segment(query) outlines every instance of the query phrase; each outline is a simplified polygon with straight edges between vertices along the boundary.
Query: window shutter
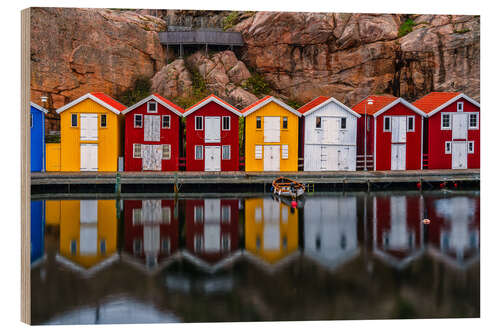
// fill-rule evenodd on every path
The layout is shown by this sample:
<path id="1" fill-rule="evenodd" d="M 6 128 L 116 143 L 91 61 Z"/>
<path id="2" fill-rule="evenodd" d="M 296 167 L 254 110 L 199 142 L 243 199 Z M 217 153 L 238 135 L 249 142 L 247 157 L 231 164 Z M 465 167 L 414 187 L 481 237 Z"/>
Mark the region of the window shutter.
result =
<path id="1" fill-rule="evenodd" d="M 260 145 L 256 145 L 255 148 L 255 159 L 262 159 L 262 146 Z"/>
<path id="2" fill-rule="evenodd" d="M 288 145 L 282 145 L 282 159 L 288 159 Z"/>

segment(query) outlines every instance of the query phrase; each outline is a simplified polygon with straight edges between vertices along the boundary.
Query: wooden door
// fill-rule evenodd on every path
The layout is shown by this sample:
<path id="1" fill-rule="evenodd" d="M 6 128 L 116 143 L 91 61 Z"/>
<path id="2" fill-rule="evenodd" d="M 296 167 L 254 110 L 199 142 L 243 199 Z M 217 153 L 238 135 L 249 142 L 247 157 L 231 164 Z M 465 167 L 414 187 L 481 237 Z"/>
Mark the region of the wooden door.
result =
<path id="1" fill-rule="evenodd" d="M 465 141 L 455 141 L 457 142 L 452 142 L 452 169 L 466 169 L 467 167 L 467 142 Z"/>
<path id="2" fill-rule="evenodd" d="M 162 145 L 142 145 L 141 151 L 142 165 L 142 171 L 161 171 L 162 157 Z"/>
<path id="3" fill-rule="evenodd" d="M 278 145 L 268 145 L 264 146 L 264 171 L 280 171 L 280 146 Z"/>
<path id="4" fill-rule="evenodd" d="M 98 144 L 81 144 L 80 147 L 81 156 L 80 157 L 80 171 L 98 171 Z"/>
<path id="5" fill-rule="evenodd" d="M 396 144 L 392 144 L 391 147 L 391 170 L 405 170 L 406 164 L 406 144 L 403 144 L 400 143 Z"/>
<path id="6" fill-rule="evenodd" d="M 160 135 L 161 117 L 158 115 L 145 115 L 144 118 L 144 141 L 153 141 L 157 142 L 160 141 Z"/>
<path id="7" fill-rule="evenodd" d="M 264 142 L 280 142 L 280 117 L 264 117 Z"/>
<path id="8" fill-rule="evenodd" d="M 219 143 L 221 139 L 221 122 L 220 117 L 205 117 L 205 130 L 204 128 L 205 136 L 205 142 L 210 143 Z"/>
<path id="9" fill-rule="evenodd" d="M 452 138 L 453 140 L 460 139 L 467 139 L 467 114 L 462 112 L 457 112 L 452 114 Z"/>
<path id="10" fill-rule="evenodd" d="M 349 170 L 350 168 L 350 162 L 349 164 L 350 158 L 350 150 L 351 148 L 347 146 L 340 146 L 338 149 L 338 170 Z"/>
<path id="11" fill-rule="evenodd" d="M 98 139 L 98 114 L 80 114 L 80 141 L 94 141 Z"/>
<path id="12" fill-rule="evenodd" d="M 219 146 L 205 146 L 205 171 L 221 171 L 221 147 Z"/>
<path id="13" fill-rule="evenodd" d="M 393 143 L 406 143 L 406 131 L 407 127 L 406 120 L 406 116 L 392 116 L 391 119 L 392 142 Z"/>
<path id="14" fill-rule="evenodd" d="M 321 146 L 320 149 L 320 169 L 323 170 L 328 170 L 330 166 L 331 158 L 328 153 L 328 146 Z"/>

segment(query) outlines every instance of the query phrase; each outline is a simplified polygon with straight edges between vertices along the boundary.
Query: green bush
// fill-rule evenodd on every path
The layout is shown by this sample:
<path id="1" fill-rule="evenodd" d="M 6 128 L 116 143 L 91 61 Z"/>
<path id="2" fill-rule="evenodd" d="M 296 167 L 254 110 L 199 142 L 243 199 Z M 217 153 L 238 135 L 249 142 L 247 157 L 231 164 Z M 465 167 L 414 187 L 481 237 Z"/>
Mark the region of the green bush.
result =
<path id="1" fill-rule="evenodd" d="M 398 37 L 402 37 L 406 35 L 411 32 L 412 32 L 413 28 L 416 24 L 412 19 L 407 19 L 400 27 L 398 33 Z"/>
<path id="2" fill-rule="evenodd" d="M 187 108 L 195 104 L 210 94 L 206 85 L 206 81 L 197 69 L 186 64 L 186 68 L 190 71 L 192 78 L 192 92 L 189 96 L 185 97 L 179 97 L 174 99 L 174 103 L 175 103 L 183 108 Z"/>
<path id="3" fill-rule="evenodd" d="M 296 100 L 288 100 L 287 99 L 286 104 L 293 108 L 297 110 L 298 109 L 303 105 L 303 104 Z"/>
<path id="4" fill-rule="evenodd" d="M 269 85 L 260 74 L 256 73 L 255 72 L 252 76 L 242 83 L 242 87 L 247 90 L 251 92 L 255 95 L 259 97 L 269 94 L 271 90 Z"/>
<path id="5" fill-rule="evenodd" d="M 234 11 L 224 18 L 223 25 L 224 23 L 223 29 L 224 31 L 231 28 L 238 23 L 238 19 L 239 13 L 235 11 Z"/>
<path id="6" fill-rule="evenodd" d="M 149 78 L 144 77 L 140 77 L 135 80 L 133 85 L 131 88 L 124 91 L 117 96 L 118 101 L 127 106 L 130 106 L 136 103 L 145 98 L 151 94 L 151 83 Z"/>

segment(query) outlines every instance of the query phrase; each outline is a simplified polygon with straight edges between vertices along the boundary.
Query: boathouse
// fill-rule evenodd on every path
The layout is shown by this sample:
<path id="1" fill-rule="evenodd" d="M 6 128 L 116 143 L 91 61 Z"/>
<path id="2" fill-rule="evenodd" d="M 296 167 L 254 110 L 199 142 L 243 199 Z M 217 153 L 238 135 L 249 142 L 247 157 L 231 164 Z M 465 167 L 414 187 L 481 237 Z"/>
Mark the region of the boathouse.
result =
<path id="1" fill-rule="evenodd" d="M 464 94 L 456 92 L 433 92 L 412 103 L 418 108 L 427 114 L 424 127 L 424 139 L 423 152 L 427 159 L 427 169 L 457 169 L 480 168 L 480 126 L 479 122 L 480 108 L 480 104 L 476 101 Z"/>
<path id="2" fill-rule="evenodd" d="M 31 152 L 30 157 L 31 168 L 31 172 L 38 172 L 45 171 L 45 115 L 48 111 L 44 108 L 32 102 L 30 104 L 30 148 Z"/>
<path id="3" fill-rule="evenodd" d="M 240 111 L 225 101 L 214 95 L 210 95 L 196 104 L 186 110 L 183 114 L 186 120 L 185 124 L 186 128 L 186 171 L 235 171 L 239 170 L 239 119 L 241 115 Z"/>
<path id="4" fill-rule="evenodd" d="M 298 171 L 299 129 L 299 118 L 302 114 L 286 104 L 272 96 L 267 96 L 242 110 L 243 115 L 245 118 L 245 171 Z"/>
<path id="5" fill-rule="evenodd" d="M 45 256 L 45 249 L 44 245 L 45 233 L 45 200 L 31 200 L 30 203 L 30 262 L 32 267 L 42 261 Z"/>
<path id="6" fill-rule="evenodd" d="M 425 113 L 402 98 L 385 95 L 373 95 L 367 97 L 352 108 L 356 112 L 362 116 L 358 118 L 357 149 L 361 159 L 361 169 L 378 170 L 422 170 L 422 157 L 423 137 L 422 132 Z"/>
<path id="7" fill-rule="evenodd" d="M 125 118 L 124 163 L 124 171 L 175 171 L 179 170 L 179 159 L 181 148 L 180 129 L 183 109 L 165 98 L 157 94 L 152 94 L 126 109 L 122 112 Z"/>
<path id="8" fill-rule="evenodd" d="M 117 171 L 119 157 L 123 155 L 123 117 L 121 113 L 126 107 L 106 94 L 97 92 L 87 94 L 56 110 L 60 115 L 61 141 L 59 151 L 60 155 L 51 155 L 52 160 L 59 158 L 59 163 L 52 161 L 47 161 L 48 165 L 60 165 L 60 171 Z"/>
<path id="9" fill-rule="evenodd" d="M 304 162 L 304 171 L 329 171 L 348 170 L 352 171 L 356 170 L 356 148 L 357 120 L 360 115 L 332 97 L 320 96 L 301 107 L 298 110 L 303 116 L 300 120 L 303 136 Z"/>

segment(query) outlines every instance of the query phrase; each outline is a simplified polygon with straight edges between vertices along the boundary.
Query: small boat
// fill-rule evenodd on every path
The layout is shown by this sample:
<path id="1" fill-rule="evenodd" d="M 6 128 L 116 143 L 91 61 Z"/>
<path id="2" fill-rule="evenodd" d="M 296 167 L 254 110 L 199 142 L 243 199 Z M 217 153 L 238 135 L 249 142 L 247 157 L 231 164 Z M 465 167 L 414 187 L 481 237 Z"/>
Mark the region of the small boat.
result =
<path id="1" fill-rule="evenodd" d="M 290 197 L 295 198 L 299 197 L 303 195 L 305 191 L 305 186 L 302 184 L 287 178 L 283 177 L 279 177 L 273 181 L 272 186 L 273 193 L 282 196 Z"/>

